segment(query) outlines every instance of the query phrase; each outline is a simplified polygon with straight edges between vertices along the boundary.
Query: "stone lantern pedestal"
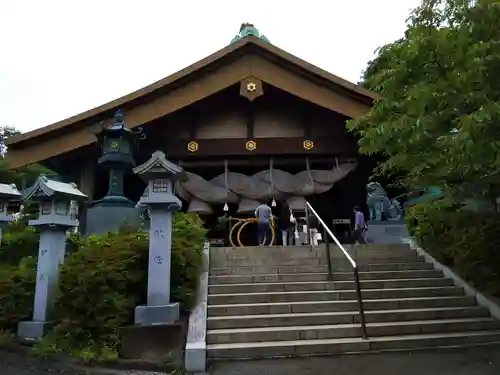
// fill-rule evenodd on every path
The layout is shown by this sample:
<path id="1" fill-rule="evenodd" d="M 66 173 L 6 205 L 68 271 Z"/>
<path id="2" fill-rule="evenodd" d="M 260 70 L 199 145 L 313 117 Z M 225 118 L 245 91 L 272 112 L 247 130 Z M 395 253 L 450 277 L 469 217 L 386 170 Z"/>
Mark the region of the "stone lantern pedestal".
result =
<path id="1" fill-rule="evenodd" d="M 64 260 L 67 230 L 79 226 L 78 220 L 70 210 L 71 201 L 81 201 L 87 197 L 77 189 L 75 184 L 60 182 L 52 179 L 48 176 L 40 176 L 36 182 L 23 198 L 39 201 L 39 213 L 37 219 L 29 221 L 29 225 L 38 228 L 40 232 L 40 237 L 36 276 L 36 284 L 33 309 L 33 320 L 19 323 L 18 330 L 18 337 L 24 341 L 39 341 L 43 336 L 51 322 L 53 306 L 53 292 L 58 283 L 59 267 Z"/>
<path id="2" fill-rule="evenodd" d="M 166 160 L 164 153 L 157 150 L 147 162 L 135 168 L 134 172 L 148 183 L 147 190 L 138 204 L 148 207 L 150 215 L 150 231 L 147 298 L 147 305 L 135 307 L 135 323 L 142 326 L 170 324 L 179 319 L 179 304 L 170 301 L 172 224 L 173 212 L 180 210 L 182 206 L 180 201 L 173 193 L 173 182 L 184 177 L 182 168 Z"/>

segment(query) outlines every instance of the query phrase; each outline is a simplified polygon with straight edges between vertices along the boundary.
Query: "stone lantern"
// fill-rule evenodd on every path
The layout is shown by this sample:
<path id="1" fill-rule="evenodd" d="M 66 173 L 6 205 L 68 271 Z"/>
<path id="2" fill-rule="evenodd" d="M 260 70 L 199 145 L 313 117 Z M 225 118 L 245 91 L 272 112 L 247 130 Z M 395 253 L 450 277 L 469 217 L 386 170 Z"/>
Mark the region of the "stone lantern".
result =
<path id="1" fill-rule="evenodd" d="M 134 153 L 138 141 L 145 137 L 141 129 L 134 131 L 125 128 L 124 117 L 122 111 L 118 110 L 115 114 L 115 123 L 108 127 L 102 127 L 96 135 L 101 149 L 101 155 L 98 160 L 99 165 L 109 171 L 109 184 L 108 191 L 105 197 L 91 204 L 86 213 L 86 234 L 100 234 L 117 230 L 120 226 L 125 221 L 132 225 L 140 223 L 140 212 L 135 207 L 135 203 L 124 196 L 124 174 L 135 166 Z"/>
<path id="2" fill-rule="evenodd" d="M 133 155 L 135 144 L 137 140 L 137 134 L 126 128 L 125 127 L 123 114 L 121 110 L 117 110 L 115 114 L 115 123 L 106 128 L 103 127 L 97 135 L 98 141 L 101 147 L 101 155 L 98 161 L 99 165 L 109 170 L 109 184 L 108 191 L 105 197 L 94 203 L 94 206 L 98 205 L 103 206 L 111 206 L 134 207 L 135 203 L 125 197 L 123 185 L 125 171 L 130 169 L 135 166 L 135 161 Z"/>
<path id="3" fill-rule="evenodd" d="M 8 224 L 13 221 L 13 217 L 10 215 L 8 215 L 8 203 L 12 201 L 18 201 L 22 198 L 22 194 L 18 190 L 15 184 L 0 184 L 0 244 L 2 240 L 3 231 Z"/>
<path id="4" fill-rule="evenodd" d="M 52 300 L 53 292 L 58 282 L 59 266 L 63 263 L 65 250 L 67 230 L 78 226 L 79 222 L 71 209 L 71 201 L 82 201 L 88 197 L 78 190 L 75 184 L 57 181 L 54 177 L 42 175 L 37 180 L 33 186 L 24 194 L 23 199 L 28 199 L 39 202 L 38 218 L 29 221 L 29 225 L 38 228 L 40 236 L 36 276 L 36 283 L 32 321 L 20 322 L 18 328 L 18 335 L 21 340 L 28 341 L 40 341 L 50 322 L 53 305 Z"/>
<path id="5" fill-rule="evenodd" d="M 139 202 L 140 206 L 146 206 L 149 212 L 150 220 L 149 259 L 148 271 L 147 306 L 137 306 L 135 312 L 135 323 L 142 326 L 174 323 L 179 317 L 179 304 L 170 302 L 171 260 L 172 222 L 173 212 L 180 210 L 182 206 L 181 202 L 173 193 L 173 187 L 174 181 L 184 179 L 185 175 L 182 168 L 166 160 L 164 152 L 156 151 L 148 161 L 141 165 L 134 168 L 134 172 L 147 182 L 147 189 Z"/>

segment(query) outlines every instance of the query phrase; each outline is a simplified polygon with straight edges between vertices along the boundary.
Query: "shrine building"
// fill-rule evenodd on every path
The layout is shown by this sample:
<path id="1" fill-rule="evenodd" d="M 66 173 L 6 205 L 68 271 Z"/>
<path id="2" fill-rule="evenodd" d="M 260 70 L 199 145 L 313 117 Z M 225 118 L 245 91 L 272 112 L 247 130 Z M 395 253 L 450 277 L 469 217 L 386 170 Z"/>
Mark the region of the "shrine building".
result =
<path id="1" fill-rule="evenodd" d="M 278 203 L 288 200 L 293 209 L 299 209 L 306 198 L 325 221 L 352 216 L 352 206 L 365 204 L 365 187 L 374 167 L 373 160 L 359 155 L 356 135 L 346 130 L 346 121 L 363 115 L 373 104 L 375 94 L 308 63 L 276 47 L 251 24 L 243 24 L 238 35 L 224 48 L 184 69 L 146 87 L 108 103 L 56 123 L 10 138 L 7 143 L 9 149 L 7 161 L 12 169 L 35 163 L 41 163 L 59 174 L 66 180 L 75 182 L 90 199 L 89 205 L 102 199 L 108 191 L 108 171 L 98 164 L 103 149 L 96 136 L 96 129 L 113 124 L 117 109 L 122 113 L 125 127 L 140 135 L 133 153 L 135 164 L 144 163 L 156 149 L 163 151 L 169 160 L 182 166 L 190 178 L 175 189 L 184 204 L 183 210 L 216 216 L 225 209 L 233 215 L 249 215 L 259 202 L 272 200 Z M 144 192 L 145 183 L 132 173 L 132 166 L 124 173 L 123 196 L 136 203 Z"/>

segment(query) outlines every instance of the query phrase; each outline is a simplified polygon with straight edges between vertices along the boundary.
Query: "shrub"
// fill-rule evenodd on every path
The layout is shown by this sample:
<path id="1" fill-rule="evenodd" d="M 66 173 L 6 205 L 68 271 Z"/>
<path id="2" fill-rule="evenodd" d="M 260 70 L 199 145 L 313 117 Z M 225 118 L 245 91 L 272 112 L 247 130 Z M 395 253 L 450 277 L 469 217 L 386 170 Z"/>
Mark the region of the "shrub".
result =
<path id="1" fill-rule="evenodd" d="M 43 352 L 47 350 L 66 351 L 73 355 L 88 359 L 109 358 L 117 349 L 119 344 L 118 327 L 134 323 L 134 306 L 146 303 L 147 274 L 148 264 L 148 234 L 138 231 L 127 231 L 83 238 L 72 237 L 77 244 L 78 250 L 68 256 L 61 270 L 54 329 L 36 350 Z M 205 230 L 201 227 L 198 216 L 190 214 L 176 214 L 174 218 L 172 248 L 172 269 L 171 290 L 172 300 L 180 302 L 183 310 L 188 310 L 194 299 L 198 277 L 198 270 L 202 260 L 202 251 L 205 238 Z"/>
<path id="2" fill-rule="evenodd" d="M 33 299 L 36 281 L 36 257 L 27 257 L 22 260 L 19 265 L 14 266 L 10 265 L 0 265 L 0 331 L 7 330 L 12 331 L 16 329 L 17 325 L 20 321 L 29 320 L 32 314 Z"/>
<path id="3" fill-rule="evenodd" d="M 421 203 L 410 209 L 406 217 L 407 225 L 411 234 L 416 238 L 419 243 L 437 259 L 443 263 L 454 268 L 464 278 L 476 286 L 482 291 L 500 297 L 500 214 L 493 212 L 477 212 L 463 210 L 444 201 L 442 202 Z"/>
<path id="4" fill-rule="evenodd" d="M 0 264 L 6 264 L 17 265 L 24 257 L 37 255 L 39 243 L 39 233 L 33 228 L 27 226 L 26 222 L 20 220 L 11 222 L 3 232 L 2 241 L 0 245 Z"/>

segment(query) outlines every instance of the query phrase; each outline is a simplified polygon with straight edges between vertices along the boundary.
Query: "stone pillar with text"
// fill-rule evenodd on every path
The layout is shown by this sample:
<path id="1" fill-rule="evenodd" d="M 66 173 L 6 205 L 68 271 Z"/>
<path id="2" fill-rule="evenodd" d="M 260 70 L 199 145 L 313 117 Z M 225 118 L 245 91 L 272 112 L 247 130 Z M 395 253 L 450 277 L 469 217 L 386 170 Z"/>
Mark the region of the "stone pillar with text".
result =
<path id="1" fill-rule="evenodd" d="M 39 248 L 37 262 L 35 295 L 33 305 L 33 317 L 31 321 L 20 322 L 18 328 L 18 337 L 23 341 L 39 341 L 51 325 L 53 306 L 53 295 L 58 283 L 59 269 L 64 260 L 66 241 L 66 233 L 69 229 L 76 228 L 79 224 L 78 220 L 70 209 L 72 201 L 82 201 L 88 197 L 78 190 L 75 184 L 58 181 L 56 176 L 41 175 L 33 186 L 23 195 L 23 199 L 39 202 L 39 211 L 37 219 L 29 221 L 29 225 L 38 229 L 40 233 Z"/>
<path id="2" fill-rule="evenodd" d="M 144 326 L 152 325 L 171 324 L 179 319 L 179 304 L 170 302 L 172 223 L 173 213 L 181 209 L 182 203 L 173 193 L 174 182 L 185 177 L 183 169 L 167 160 L 164 153 L 157 150 L 147 162 L 134 168 L 134 172 L 147 182 L 147 188 L 139 203 L 142 206 L 147 206 L 150 216 L 150 228 L 149 251 L 147 296 L 147 305 L 137 306 L 135 310 L 135 323 Z"/>

